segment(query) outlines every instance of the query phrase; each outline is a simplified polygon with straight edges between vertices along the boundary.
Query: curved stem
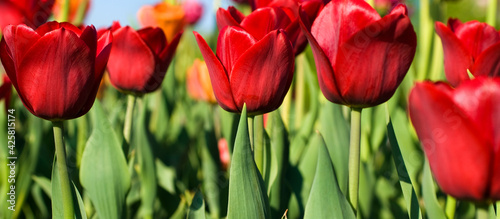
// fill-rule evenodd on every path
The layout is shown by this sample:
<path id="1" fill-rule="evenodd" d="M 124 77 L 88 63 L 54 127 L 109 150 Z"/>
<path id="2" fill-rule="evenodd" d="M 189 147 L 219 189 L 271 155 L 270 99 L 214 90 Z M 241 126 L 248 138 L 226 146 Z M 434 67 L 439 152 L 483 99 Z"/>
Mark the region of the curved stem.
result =
<path id="1" fill-rule="evenodd" d="M 449 219 L 453 219 L 455 215 L 456 205 L 456 199 L 451 196 L 448 195 L 447 198 L 445 209 L 446 215 L 448 218 Z"/>
<path id="2" fill-rule="evenodd" d="M 136 96 L 132 95 L 128 95 L 128 100 L 126 114 L 123 133 L 126 144 L 128 147 L 130 144 L 132 128 L 133 113 L 136 101 Z M 126 151 L 125 151 L 126 153 L 128 152 Z"/>
<path id="3" fill-rule="evenodd" d="M 57 159 L 57 163 L 60 183 L 62 194 L 63 205 L 64 213 L 64 219 L 74 219 L 74 210 L 72 193 L 71 188 L 71 183 L 69 177 L 67 165 L 66 160 L 66 153 L 64 144 L 63 139 L 63 121 L 53 122 L 53 127 L 55 144 L 55 148 Z"/>
<path id="4" fill-rule="evenodd" d="M 248 116 L 248 127 L 250 140 L 252 153 L 253 151 L 254 153 L 255 148 L 254 147 L 255 142 L 254 144 L 254 116 Z"/>
<path id="5" fill-rule="evenodd" d="M 360 145 L 361 123 L 361 114 L 362 108 L 351 108 L 351 128 L 350 139 L 349 162 L 349 176 L 348 180 L 349 184 L 349 200 L 355 212 L 357 211 L 358 196 L 359 182 L 359 176 L 360 154 Z"/>

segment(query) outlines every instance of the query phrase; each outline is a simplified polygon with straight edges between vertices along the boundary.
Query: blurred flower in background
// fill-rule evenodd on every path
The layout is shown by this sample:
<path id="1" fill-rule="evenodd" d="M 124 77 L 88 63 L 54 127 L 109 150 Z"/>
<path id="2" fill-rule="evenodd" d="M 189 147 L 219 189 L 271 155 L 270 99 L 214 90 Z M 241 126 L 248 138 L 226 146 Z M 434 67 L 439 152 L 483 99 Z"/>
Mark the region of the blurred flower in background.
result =
<path id="1" fill-rule="evenodd" d="M 187 89 L 188 93 L 192 98 L 196 100 L 205 101 L 211 103 L 218 103 L 213 92 L 212 85 L 210 81 L 210 76 L 205 62 L 198 59 L 195 59 L 192 66 L 188 68 L 187 73 Z"/>
<path id="2" fill-rule="evenodd" d="M 229 166 L 230 160 L 230 156 L 228 147 L 228 143 L 226 139 L 223 138 L 218 141 L 218 146 L 219 156 L 223 170 L 227 170 Z"/>
<path id="3" fill-rule="evenodd" d="M 187 0 L 182 3 L 182 7 L 185 13 L 185 17 L 188 24 L 192 25 L 196 23 L 202 17 L 203 13 L 203 6 L 196 0 Z"/>
<path id="4" fill-rule="evenodd" d="M 0 32 L 9 24 L 15 25 L 24 23 L 30 27 L 35 28 L 45 23 L 52 13 L 52 8 L 54 4 L 54 0 L 0 0 Z"/>
<path id="5" fill-rule="evenodd" d="M 163 30 L 165 35 L 169 41 L 173 39 L 176 34 L 182 31 L 187 23 L 186 14 L 182 6 L 180 5 L 172 5 L 165 2 L 162 2 L 155 5 L 146 5 L 140 8 L 137 14 L 138 20 L 142 27 L 159 27 Z"/>
<path id="6" fill-rule="evenodd" d="M 6 74 L 3 74 L 2 77 L 2 83 L 0 86 L 0 101 L 3 100 L 5 100 L 5 109 L 8 110 L 10 104 L 10 100 L 12 92 L 12 84 L 10 80 Z"/>

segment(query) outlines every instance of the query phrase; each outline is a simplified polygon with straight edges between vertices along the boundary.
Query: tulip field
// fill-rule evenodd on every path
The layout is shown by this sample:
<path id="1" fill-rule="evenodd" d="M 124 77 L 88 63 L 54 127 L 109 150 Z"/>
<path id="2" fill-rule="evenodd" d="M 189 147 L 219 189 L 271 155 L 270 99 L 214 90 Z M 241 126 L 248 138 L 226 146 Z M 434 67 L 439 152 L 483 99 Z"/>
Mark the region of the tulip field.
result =
<path id="1" fill-rule="evenodd" d="M 107 219 L 136 218 L 241 219 L 294 218 L 399 219 L 500 219 L 500 60 L 500 19 L 497 0 L 181 0 L 166 0 L 138 7 L 133 22 L 116 21 L 100 27 L 89 22 L 88 15 L 99 4 L 89 0 L 0 0 L 0 219 L 21 218 Z M 206 12 L 215 16 L 207 21 Z M 126 0 L 115 7 L 125 7 Z"/>

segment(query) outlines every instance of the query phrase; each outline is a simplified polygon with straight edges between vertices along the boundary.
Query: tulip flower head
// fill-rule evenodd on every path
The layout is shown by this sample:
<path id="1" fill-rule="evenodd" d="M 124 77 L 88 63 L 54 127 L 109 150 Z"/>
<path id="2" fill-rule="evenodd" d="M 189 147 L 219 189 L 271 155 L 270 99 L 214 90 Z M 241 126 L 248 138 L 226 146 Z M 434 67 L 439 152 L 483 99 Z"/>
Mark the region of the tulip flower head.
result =
<path id="1" fill-rule="evenodd" d="M 477 21 L 471 21 L 464 23 L 457 19 L 448 19 L 448 27 L 440 22 L 436 22 L 435 27 L 437 33 L 440 37 L 443 45 L 445 70 L 446 77 L 450 84 L 457 87 L 463 80 L 469 80 L 467 69 L 475 76 L 500 76 L 500 33 L 493 27 L 485 23 L 481 23 Z"/>
<path id="2" fill-rule="evenodd" d="M 24 24 L 7 26 L 4 30 L 4 37 L 0 44 L 0 57 L 7 74 L 18 93 L 21 100 L 27 109 L 34 115 L 47 120 L 56 121 L 78 118 L 88 112 L 92 106 L 110 53 L 112 37 L 109 32 L 104 34 L 98 39 L 96 29 L 92 26 L 86 26 L 82 30 L 69 23 L 49 22 L 34 30 Z"/>
<path id="3" fill-rule="evenodd" d="M 369 107 L 380 104 L 390 99 L 406 74 L 414 57 L 416 49 L 416 35 L 407 13 L 407 7 L 400 4 L 382 19 L 377 12 L 363 0 L 334 0 L 325 6 L 311 25 L 307 22 L 307 17 L 301 16 L 301 25 L 306 35 L 314 54 L 320 88 L 327 99 L 332 102 L 358 108 Z"/>
<path id="4" fill-rule="evenodd" d="M 198 20 L 202 17 L 203 13 L 203 6 L 196 0 L 187 0 L 182 3 L 182 6 L 185 13 L 185 17 L 188 24 L 192 25 L 198 22 Z"/>
<path id="5" fill-rule="evenodd" d="M 210 80 L 208 69 L 205 62 L 198 59 L 195 59 L 192 66 L 187 70 L 187 90 L 189 95 L 194 99 L 204 101 L 211 103 L 217 103 Z"/>
<path id="6" fill-rule="evenodd" d="M 159 27 L 163 30 L 165 35 L 169 40 L 174 38 L 177 34 L 183 31 L 187 23 L 186 13 L 181 5 L 172 5 L 163 1 L 155 5 L 146 5 L 139 9 L 138 14 L 137 14 L 139 22 L 142 27 Z"/>
<path id="7" fill-rule="evenodd" d="M 275 30 L 266 34 L 260 39 L 255 37 L 241 28 L 232 26 L 226 26 L 220 31 L 218 39 L 216 55 L 213 53 L 203 38 L 198 33 L 194 32 L 197 41 L 208 68 L 213 89 L 217 100 L 220 106 L 224 109 L 231 112 L 241 112 L 245 102 L 249 114 L 254 115 L 266 113 L 277 109 L 281 104 L 290 86 L 293 77 L 294 61 L 294 55 L 292 46 L 286 34 L 283 30 Z"/>
<path id="8" fill-rule="evenodd" d="M 45 23 L 50 16 L 52 12 L 52 8 L 55 0 L 0 0 L 0 12 L 1 16 L 0 23 L 0 33 L 6 26 L 10 25 L 25 24 L 30 27 L 35 28 Z"/>
<path id="9" fill-rule="evenodd" d="M 500 200 L 500 135 L 497 135 L 500 131 L 500 79 L 480 77 L 473 80 L 464 81 L 455 89 L 447 84 L 426 82 L 417 83 L 410 93 L 409 102 L 409 114 L 428 160 L 435 179 L 444 192 L 457 198 L 480 201 Z"/>
<path id="10" fill-rule="evenodd" d="M 235 26 L 243 29 L 255 38 L 259 40 L 272 30 L 284 29 L 293 46 L 295 55 L 300 54 L 305 48 L 307 45 L 307 39 L 300 29 L 298 12 L 299 4 L 293 0 L 289 0 L 287 5 L 279 5 L 259 8 L 247 16 L 245 16 L 235 8 L 231 6 L 226 10 L 221 8 L 218 9 L 216 17 L 217 25 L 220 31 L 227 26 Z M 322 8 L 322 2 L 318 1 L 311 1 L 302 6 L 302 7 L 307 15 L 307 20 L 314 20 L 317 14 Z"/>
<path id="11" fill-rule="evenodd" d="M 169 43 L 161 28 L 153 27 L 149 27 L 138 30 L 137 31 L 128 26 L 123 27 L 116 21 L 110 29 L 113 35 L 114 41 L 107 67 L 111 83 L 119 90 L 126 93 L 130 93 L 138 95 L 155 91 L 159 88 L 163 80 L 169 65 L 173 57 L 181 36 L 182 32 L 177 34 Z"/>

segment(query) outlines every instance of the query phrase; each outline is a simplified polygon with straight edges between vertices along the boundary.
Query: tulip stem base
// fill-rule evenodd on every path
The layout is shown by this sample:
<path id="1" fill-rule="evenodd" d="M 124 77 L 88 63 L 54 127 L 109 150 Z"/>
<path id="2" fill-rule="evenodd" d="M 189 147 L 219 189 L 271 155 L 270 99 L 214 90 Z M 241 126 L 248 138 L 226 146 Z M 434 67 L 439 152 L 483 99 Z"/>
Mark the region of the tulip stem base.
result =
<path id="1" fill-rule="evenodd" d="M 451 196 L 448 195 L 447 198 L 445 209 L 446 215 L 448 219 L 453 219 L 455 217 L 456 203 L 456 199 Z"/>
<path id="2" fill-rule="evenodd" d="M 360 146 L 361 124 L 361 114 L 362 108 L 351 108 L 351 129 L 350 138 L 349 161 L 348 165 L 349 169 L 348 187 L 349 185 L 349 200 L 355 212 L 357 212 L 358 194 L 359 184 L 359 176 L 360 154 Z"/>
<path id="3" fill-rule="evenodd" d="M 128 154 L 128 148 L 130 145 L 131 135 L 132 127 L 133 113 L 135 106 L 136 100 L 136 96 L 132 95 L 128 95 L 128 99 L 127 106 L 126 115 L 124 123 L 123 135 L 124 137 L 125 142 L 124 146 L 127 148 L 124 148 L 126 154 L 127 152 Z"/>
<path id="4" fill-rule="evenodd" d="M 63 137 L 63 121 L 58 121 L 53 123 L 54 139 L 55 143 L 55 147 L 59 177 L 62 195 L 64 214 L 65 219 L 74 219 L 74 209 L 71 185 L 66 160 L 66 154 Z"/>

